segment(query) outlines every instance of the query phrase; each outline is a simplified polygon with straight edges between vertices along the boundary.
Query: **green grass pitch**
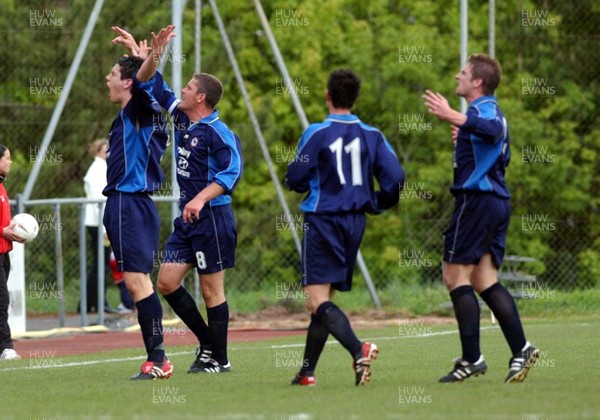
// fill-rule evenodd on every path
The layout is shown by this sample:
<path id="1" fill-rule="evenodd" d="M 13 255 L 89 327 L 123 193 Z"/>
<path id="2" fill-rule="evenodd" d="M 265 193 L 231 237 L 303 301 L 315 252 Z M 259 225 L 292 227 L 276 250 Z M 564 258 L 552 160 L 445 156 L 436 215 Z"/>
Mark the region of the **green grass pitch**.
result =
<path id="1" fill-rule="evenodd" d="M 454 326 L 403 325 L 393 328 L 359 331 L 359 337 L 378 343 L 381 353 L 374 365 L 371 383 L 363 388 L 354 386 L 350 357 L 338 343 L 327 344 L 318 366 L 316 387 L 292 387 L 289 382 L 298 368 L 303 350 L 304 336 L 262 342 L 230 344 L 231 373 L 215 375 L 189 375 L 186 371 L 193 358 L 192 348 L 168 348 L 175 367 L 174 376 L 166 381 L 129 382 L 128 377 L 136 372 L 141 362 L 140 349 L 65 357 L 4 362 L 0 364 L 1 412 L 3 418 L 92 418 L 115 419 L 126 418 L 317 419 L 394 419 L 398 418 L 519 419 L 599 418 L 600 404 L 598 397 L 600 364 L 597 351 L 600 317 L 589 319 L 541 320 L 524 322 L 528 338 L 542 350 L 542 356 L 524 383 L 503 384 L 508 367 L 509 351 L 499 328 L 484 321 L 481 337 L 482 351 L 489 367 L 488 374 L 456 384 L 438 384 L 437 379 L 451 369 L 453 357 L 460 355 L 459 339 Z"/>

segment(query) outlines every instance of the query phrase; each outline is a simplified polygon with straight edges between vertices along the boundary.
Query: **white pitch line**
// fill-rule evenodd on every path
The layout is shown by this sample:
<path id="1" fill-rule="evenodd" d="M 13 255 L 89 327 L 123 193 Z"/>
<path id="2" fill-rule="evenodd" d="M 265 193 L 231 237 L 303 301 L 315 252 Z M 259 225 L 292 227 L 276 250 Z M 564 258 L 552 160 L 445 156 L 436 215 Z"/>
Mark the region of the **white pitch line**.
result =
<path id="1" fill-rule="evenodd" d="M 45 365 L 15 367 L 1 368 L 0 372 L 7 371 L 14 371 L 40 369 L 48 369 L 70 367 L 75 367 L 105 363 L 116 363 L 139 360 L 143 360 L 147 356 L 136 356 L 132 357 L 117 358 L 65 363 L 43 366 Z M 408 335 L 374 337 L 365 339 L 367 340 L 382 341 L 415 338 L 425 338 L 434 337 L 452 334 L 457 334 L 459 330 L 447 330 L 422 334 Z M 233 351 L 242 350 L 264 350 L 303 347 L 306 344 L 295 344 L 275 345 L 256 347 L 242 347 L 244 348 L 231 347 L 227 350 Z M 171 356 L 187 355 L 194 352 L 175 352 L 167 354 Z M 486 330 L 499 329 L 499 326 L 487 326 L 480 329 L 482 331 Z M 526 328 L 546 327 L 555 325 L 540 324 L 542 325 L 530 325 Z M 579 324 L 571 324 L 571 326 L 595 326 L 595 324 L 585 323 Z M 340 344 L 334 340 L 330 340 L 325 344 Z M 39 358 L 37 360 L 47 360 L 47 358 L 43 359 Z M 29 360 L 36 360 L 36 358 L 33 358 Z M 58 361 L 61 359 L 52 359 Z"/>
<path id="2" fill-rule="evenodd" d="M 47 369 L 84 366 L 105 363 L 117 363 L 130 361 L 143 360 L 146 356 L 136 356 L 134 357 L 117 358 L 64 363 L 52 363 L 30 366 L 1 368 L 0 372 L 5 371 L 33 370 L 34 369 Z M 368 338 L 365 340 L 375 340 L 379 341 L 400 339 L 409 338 L 424 338 L 452 334 L 456 334 L 458 330 L 442 331 L 434 333 L 417 334 L 409 336 L 396 336 Z M 230 347 L 228 351 L 247 350 L 263 350 L 289 348 L 302 347 L 306 344 L 293 344 L 277 345 L 254 347 L 244 347 L 242 348 Z M 178 352 L 174 353 L 168 352 L 169 356 L 187 355 L 193 352 Z M 29 360 L 60 361 L 60 359 L 54 358 L 50 359 L 46 358 L 33 358 Z M 334 340 L 330 340 L 325 344 L 340 344 Z M 498 327 L 483 327 L 481 330 L 493 328 Z"/>

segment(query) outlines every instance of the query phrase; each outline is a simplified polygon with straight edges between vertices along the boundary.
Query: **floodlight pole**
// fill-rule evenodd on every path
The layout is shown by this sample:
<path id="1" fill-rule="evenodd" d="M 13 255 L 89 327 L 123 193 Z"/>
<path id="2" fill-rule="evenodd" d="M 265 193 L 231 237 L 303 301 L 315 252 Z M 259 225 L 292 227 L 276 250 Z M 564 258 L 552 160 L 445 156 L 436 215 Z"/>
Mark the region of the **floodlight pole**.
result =
<path id="1" fill-rule="evenodd" d="M 299 119 L 300 120 L 304 131 L 308 127 L 309 123 L 302 105 L 294 88 L 293 83 L 286 66 L 266 16 L 260 0 L 253 0 L 258 16 L 269 43 L 278 67 L 288 91 Z M 357 262 L 367 285 L 369 292 L 376 307 L 381 307 L 381 303 L 375 288 L 367 266 L 362 254 L 359 249 L 357 256 Z"/>
<path id="2" fill-rule="evenodd" d="M 195 41 L 194 45 L 195 61 L 195 73 L 198 74 L 201 72 L 201 32 L 202 28 L 201 17 L 202 0 L 195 0 Z"/>
<path id="3" fill-rule="evenodd" d="M 490 58 L 495 58 L 495 0 L 489 0 L 489 15 L 488 19 L 489 25 L 489 31 L 488 38 L 489 36 L 488 46 L 488 50 Z"/>
<path id="4" fill-rule="evenodd" d="M 195 41 L 194 46 L 195 66 L 194 73 L 198 75 L 201 71 L 201 20 L 201 16 L 202 0 L 195 0 L 195 24 L 194 37 Z M 201 297 L 200 282 L 198 271 L 193 269 L 194 295 L 196 302 L 200 302 Z"/>
<path id="5" fill-rule="evenodd" d="M 468 45 L 468 0 L 460 0 L 460 63 L 461 69 L 467 61 Z M 461 97 L 461 112 L 465 113 L 467 109 L 467 104 L 465 99 Z"/>
<path id="6" fill-rule="evenodd" d="M 173 46 L 172 61 L 172 81 L 171 85 L 174 93 L 178 95 L 182 87 L 182 67 L 181 63 L 182 57 L 182 50 L 183 30 L 181 30 L 181 36 L 177 36 L 171 41 Z M 176 168 L 177 170 L 176 151 L 177 147 L 175 139 L 175 134 L 174 125 L 171 128 L 172 149 L 171 170 L 171 194 L 175 197 L 179 197 L 179 187 L 177 181 Z M 172 13 L 173 23 L 176 28 L 182 28 L 182 16 L 186 0 L 172 0 Z M 179 205 L 178 200 L 171 202 L 172 221 L 179 216 Z"/>

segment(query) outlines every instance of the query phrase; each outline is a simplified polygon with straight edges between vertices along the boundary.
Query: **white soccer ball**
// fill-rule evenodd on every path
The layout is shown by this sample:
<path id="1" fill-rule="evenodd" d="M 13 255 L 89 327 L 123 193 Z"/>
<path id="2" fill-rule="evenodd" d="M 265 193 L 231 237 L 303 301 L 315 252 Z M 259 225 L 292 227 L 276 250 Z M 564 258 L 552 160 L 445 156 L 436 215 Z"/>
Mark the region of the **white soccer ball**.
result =
<path id="1" fill-rule="evenodd" d="M 35 217 L 30 214 L 26 213 L 20 213 L 16 215 L 12 219 L 15 223 L 13 229 L 16 234 L 20 237 L 24 239 L 26 243 L 33 241 L 37 237 L 39 230 L 39 225 Z"/>

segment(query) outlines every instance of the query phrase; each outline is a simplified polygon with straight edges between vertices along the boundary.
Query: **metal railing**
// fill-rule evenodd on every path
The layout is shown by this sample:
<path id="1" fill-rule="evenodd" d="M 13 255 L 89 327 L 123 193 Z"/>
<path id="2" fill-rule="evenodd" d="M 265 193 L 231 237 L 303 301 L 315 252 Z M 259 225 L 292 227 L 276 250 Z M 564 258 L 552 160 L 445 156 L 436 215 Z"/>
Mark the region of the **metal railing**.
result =
<path id="1" fill-rule="evenodd" d="M 52 223 L 58 228 L 54 229 L 56 292 L 58 307 L 59 326 L 64 328 L 66 315 L 65 304 L 65 288 L 63 240 L 62 217 L 62 207 L 76 204 L 79 208 L 78 234 L 80 290 L 79 294 L 80 322 L 81 326 L 88 326 L 87 306 L 87 275 L 88 271 L 85 214 L 86 204 L 97 204 L 101 215 L 104 213 L 106 199 L 70 198 L 62 198 L 27 200 L 23 200 L 19 193 L 16 199 L 10 203 L 15 204 L 18 213 L 25 212 L 29 209 L 38 206 L 52 206 Z M 105 251 L 103 235 L 98 235 L 97 246 L 98 263 L 97 268 L 98 289 L 97 314 L 97 323 L 102 326 L 105 321 L 104 309 L 105 305 L 105 286 L 106 282 L 105 269 Z M 179 198 L 170 196 L 151 196 L 155 202 L 177 202 Z M 194 293 L 197 300 L 200 294 L 198 279 L 195 272 L 194 283 Z"/>

